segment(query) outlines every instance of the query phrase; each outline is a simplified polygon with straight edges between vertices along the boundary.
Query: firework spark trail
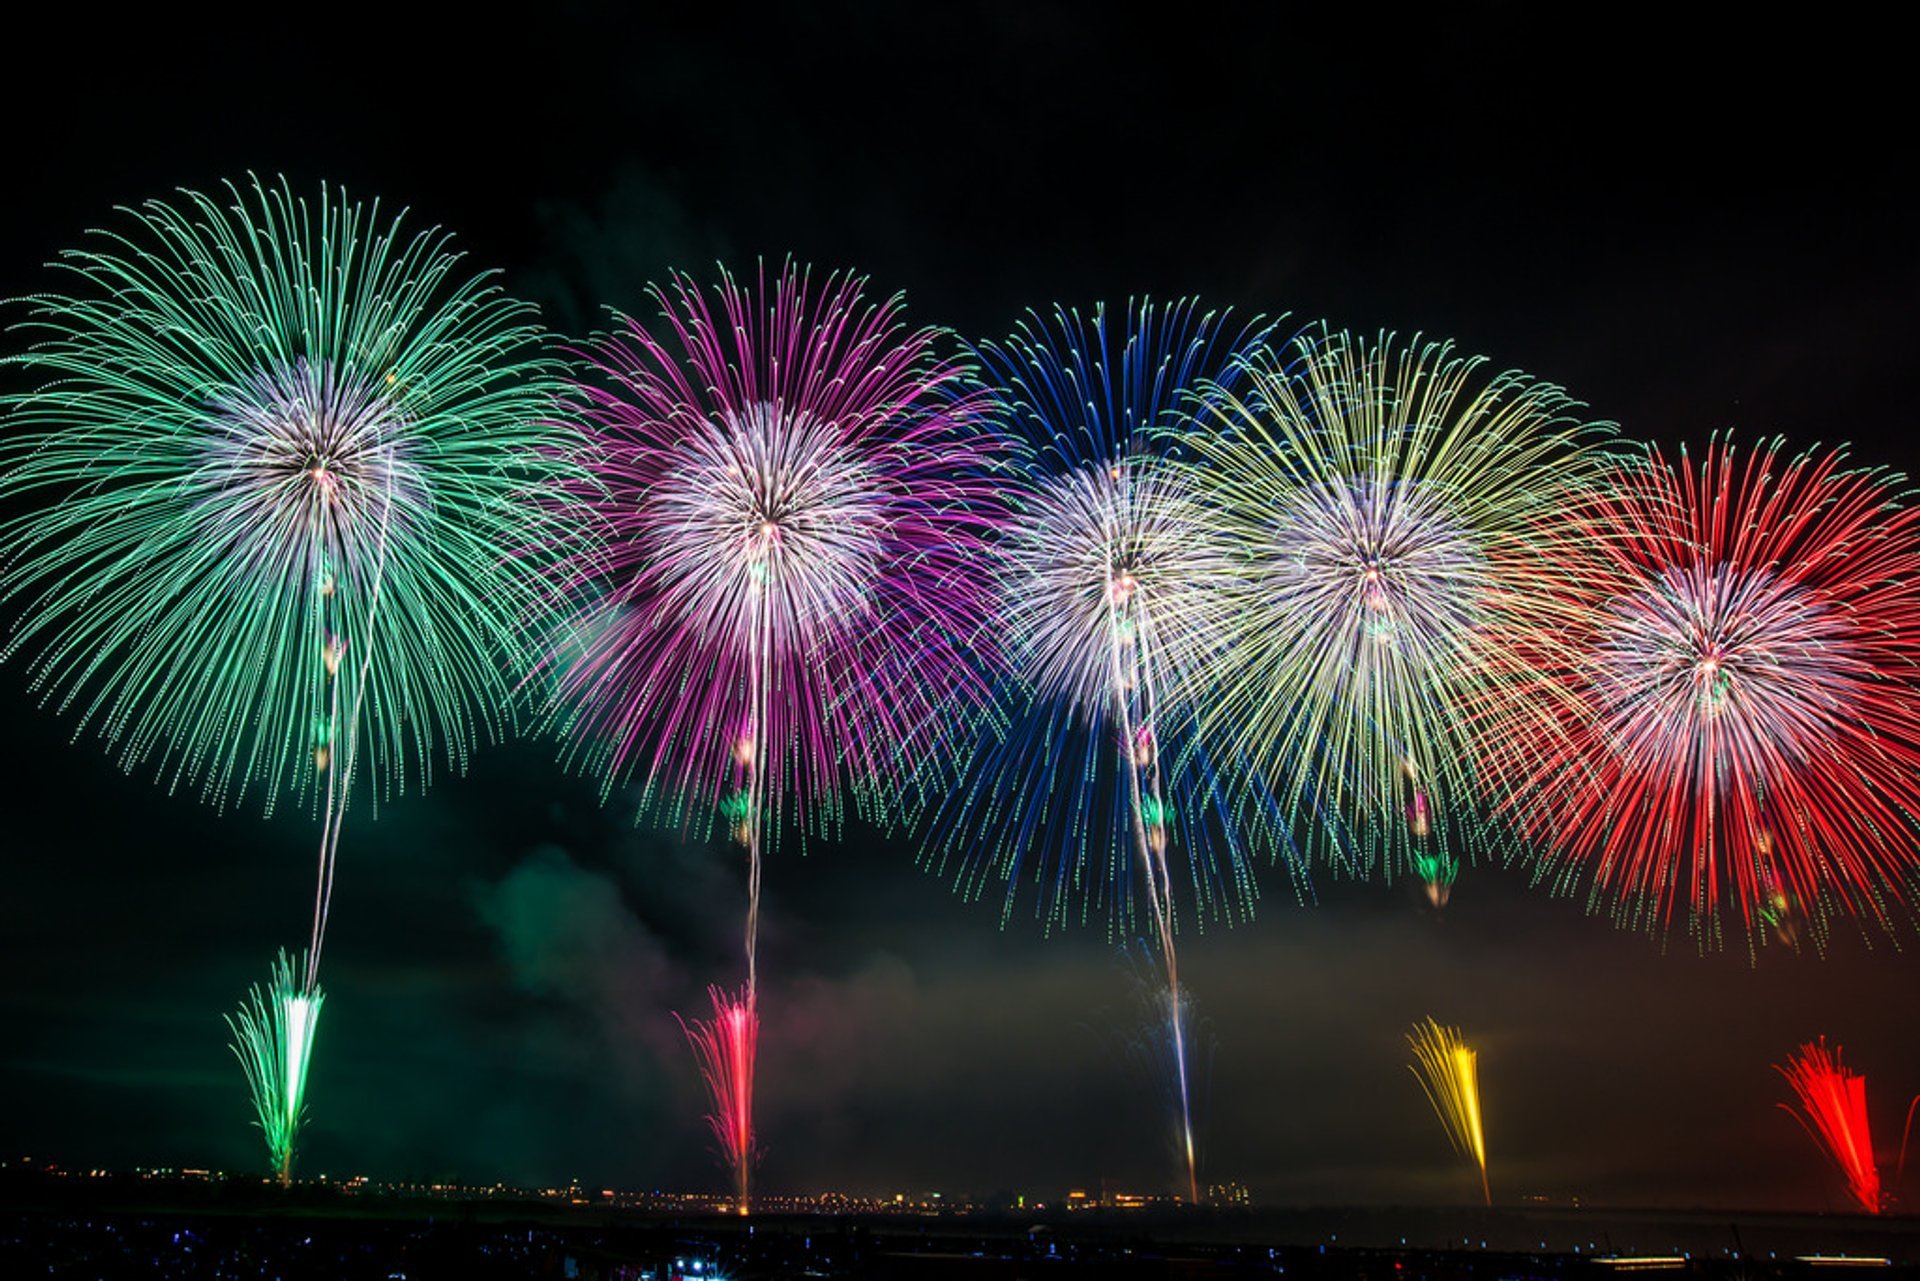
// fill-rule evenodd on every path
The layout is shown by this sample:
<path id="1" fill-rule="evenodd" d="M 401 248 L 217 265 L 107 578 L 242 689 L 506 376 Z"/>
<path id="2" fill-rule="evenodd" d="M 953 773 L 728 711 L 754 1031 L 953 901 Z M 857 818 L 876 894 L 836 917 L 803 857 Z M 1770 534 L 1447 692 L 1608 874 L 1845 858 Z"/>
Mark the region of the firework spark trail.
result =
<path id="1" fill-rule="evenodd" d="M 319 966 L 334 886 L 340 835 L 349 802 L 357 752 L 359 724 L 364 694 L 373 657 L 371 646 L 364 646 L 354 686 L 353 700 L 345 727 L 346 749 L 340 770 L 330 769 L 331 744 L 339 738 L 339 665 L 346 652 L 344 620 L 339 629 L 324 631 L 325 669 L 332 687 L 329 692 L 328 747 L 316 751 L 316 766 L 328 774 L 319 851 L 315 904 L 305 971 L 305 989 L 317 993 Z M 389 469 L 378 535 L 364 633 L 371 635 L 376 621 L 384 581 L 392 507 L 392 475 Z M 313 1017 L 317 1022 L 318 1002 L 314 1002 Z M 338 593 L 323 593 L 323 602 Z"/>
<path id="2" fill-rule="evenodd" d="M 1004 879 L 1003 922 L 1011 916 L 1023 883 L 1038 889 L 1035 910 L 1051 929 L 1106 905 L 1111 929 L 1131 931 L 1134 911 L 1144 907 L 1164 970 L 1182 1138 L 1182 1185 L 1197 1200 L 1197 1173 L 1177 949 L 1176 847 L 1198 916 L 1250 913 L 1255 890 L 1237 829 L 1186 803 L 1209 794 L 1213 764 L 1190 732 L 1194 703 L 1208 696 L 1208 670 L 1225 630 L 1220 586 L 1230 578 L 1234 554 L 1192 483 L 1149 444 L 1169 429 L 1202 379 L 1223 374 L 1235 354 L 1266 331 L 1230 328 L 1185 301 L 1159 310 L 1143 302 L 1114 317 L 1098 307 L 1090 321 L 1057 307 L 1051 318 L 1029 317 L 1005 343 L 984 343 L 977 350 L 996 389 L 998 417 L 1026 450 L 1009 481 L 1018 518 L 999 547 L 996 615 L 1021 689 L 1009 716 L 988 728 L 965 783 L 938 813 L 928 858 L 943 873 L 952 859 L 957 889 L 970 898 Z"/>
<path id="3" fill-rule="evenodd" d="M 1122 949 L 1126 973 L 1133 989 L 1131 1018 L 1126 1026 L 1114 1029 L 1117 1052 L 1126 1059 L 1147 1091 L 1166 1106 L 1172 1119 L 1169 1154 L 1176 1169 L 1196 1162 L 1199 1118 L 1204 1112 L 1215 1044 L 1198 1017 L 1188 988 L 1168 989 L 1156 945 L 1141 941 L 1138 958 L 1131 945 Z"/>
<path id="4" fill-rule="evenodd" d="M 1866 1214 L 1878 1214 L 1881 1209 L 1881 1184 L 1870 1133 L 1864 1077 L 1843 1067 L 1838 1046 L 1830 1053 L 1821 1041 L 1803 1044 L 1785 1065 L 1774 1065 L 1793 1089 L 1801 1104 L 1800 1111 L 1785 1103 L 1776 1105 L 1793 1117 L 1845 1177 L 1850 1195 Z"/>
<path id="5" fill-rule="evenodd" d="M 1151 644 L 1155 634 L 1145 589 L 1128 565 L 1109 562 L 1106 568 L 1106 594 L 1110 610 L 1108 626 L 1112 693 L 1121 744 L 1128 766 L 1126 777 L 1133 840 L 1144 876 L 1149 912 L 1154 923 L 1167 980 L 1167 1018 L 1176 1075 L 1189 1204 L 1198 1204 L 1197 1175 L 1184 1021 L 1180 1016 L 1181 996 L 1174 925 L 1165 805 L 1155 743 L 1154 668 Z M 1107 530 L 1109 547 L 1123 541 L 1119 529 Z M 1126 465 L 1115 466 L 1121 485 L 1129 483 Z"/>
<path id="6" fill-rule="evenodd" d="M 743 934 L 748 981 L 737 997 L 729 997 L 718 985 L 708 988 L 714 1014 L 710 1021 L 678 1019 L 694 1053 L 713 1108 L 707 1120 L 723 1158 L 736 1174 L 736 1212 L 744 1217 L 750 1213 L 751 1173 L 755 1152 L 753 1121 L 753 1088 L 759 1026 L 757 990 L 757 947 L 762 870 L 761 778 L 765 755 L 758 728 L 767 724 L 771 619 L 765 583 L 755 594 L 747 668 L 750 679 L 748 697 L 749 721 L 734 747 L 738 779 L 735 836 L 748 850 L 748 903 Z M 763 562 L 773 549 L 763 544 L 758 554 Z M 763 538 L 770 541 L 775 531 L 762 527 Z"/>
<path id="7" fill-rule="evenodd" d="M 1465 709 L 1487 698 L 1489 678 L 1505 678 L 1501 640 L 1512 624 L 1551 615 L 1566 571 L 1543 558 L 1525 578 L 1501 573 L 1501 564 L 1534 541 L 1541 523 L 1597 477 L 1605 428 L 1581 420 L 1580 406 L 1557 388 L 1516 373 L 1485 375 L 1482 360 L 1455 355 L 1449 344 L 1360 337 L 1319 328 L 1306 329 L 1286 345 L 1254 348 L 1237 366 L 1238 387 L 1214 387 L 1181 436 L 1198 460 L 1194 475 L 1225 513 L 1224 536 L 1239 549 L 1229 664 L 1215 696 L 1200 709 L 1201 726 L 1224 759 L 1246 764 L 1234 785 L 1252 787 L 1261 808 L 1276 788 L 1284 810 L 1308 822 L 1321 853 L 1358 869 L 1382 863 L 1389 878 L 1425 860 L 1435 874 L 1422 875 L 1437 906 L 1462 852 L 1473 853 L 1489 836 L 1473 822 L 1475 784 L 1457 727 Z"/>
<path id="8" fill-rule="evenodd" d="M 1898 1156 L 1895 1185 L 1896 1191 L 1904 1184 L 1904 1169 L 1913 1122 L 1916 1112 L 1920 1110 L 1920 1095 L 1916 1095 L 1910 1103 L 1909 1108 L 1903 1128 L 1901 1145 Z"/>
<path id="9" fill-rule="evenodd" d="M 1491 1205 L 1491 1198 L 1477 1074 L 1477 1051 L 1466 1045 L 1458 1028 L 1443 1026 L 1430 1018 L 1415 1026 L 1407 1038 L 1416 1060 L 1409 1068 L 1415 1075 L 1456 1151 L 1476 1165 L 1486 1204 Z"/>
<path id="10" fill-rule="evenodd" d="M 1476 751 L 1505 808 L 1544 849 L 1540 873 L 1565 892 L 1585 881 L 1591 903 L 1611 899 L 1618 922 L 1663 932 L 1681 911 L 1703 946 L 1722 942 L 1722 914 L 1730 910 L 1749 939 L 1796 941 L 1803 920 L 1823 945 L 1833 915 L 1847 914 L 1891 928 L 1890 903 L 1911 904 L 1916 865 L 1915 817 L 1920 807 L 1920 595 L 1920 510 L 1901 506 L 1898 478 L 1846 468 L 1838 452 L 1780 459 L 1777 441 L 1742 454 L 1717 438 L 1699 462 L 1670 462 L 1658 451 L 1617 469 L 1609 485 L 1561 515 L 1540 553 L 1574 565 L 1557 619 L 1517 635 L 1502 704 L 1479 721 Z"/>
<path id="11" fill-rule="evenodd" d="M 545 418 L 556 386 L 530 309 L 502 297 L 483 275 L 464 278 L 444 232 L 403 235 L 401 223 L 324 186 L 315 202 L 257 180 L 220 200 L 190 191 L 128 211 L 134 227 L 62 259 L 74 289 L 27 299 L 35 346 L 3 362 L 41 380 L 37 388 L 0 400 L 9 429 L 0 445 L 0 500 L 34 509 L 0 526 L 5 599 L 25 606 L 0 658 L 30 647 L 29 682 L 104 738 L 126 770 L 152 764 L 170 791 L 185 782 L 222 808 L 259 784 L 268 812 L 286 791 L 321 811 L 313 924 L 297 989 L 276 968 L 267 1002 L 258 989 L 241 1008 L 235 1039 L 258 1041 L 274 1018 L 301 1065 L 277 1070 L 303 1093 L 320 1006 L 319 972 L 342 829 L 361 755 L 390 791 L 427 785 L 437 748 L 462 770 L 477 737 L 500 738 L 524 647 L 523 617 L 552 595 L 541 505 L 528 497 L 571 466 Z M 302 1109 L 271 1100 L 249 1073 L 279 1173 Z"/>
<path id="12" fill-rule="evenodd" d="M 936 330 L 904 331 L 898 298 L 872 305 L 858 277 L 832 275 L 816 290 L 807 271 L 791 265 L 743 286 L 724 272 L 712 300 L 685 275 L 652 292 L 662 320 L 655 333 L 630 318 L 582 352 L 588 369 L 575 394 L 590 474 L 570 490 L 557 515 L 563 527 L 596 530 L 597 544 L 574 558 L 567 593 L 576 602 L 543 667 L 554 683 L 550 720 L 565 733 L 570 760 L 600 777 L 607 792 L 629 777 L 641 780 L 641 812 L 705 836 L 718 813 L 747 853 L 746 984 L 737 996 L 714 995 L 715 1021 L 685 1023 L 715 1102 L 712 1123 L 746 1206 L 753 1155 L 751 1098 L 758 1016 L 757 938 L 763 856 L 788 819 L 804 832 L 837 833 L 846 797 L 877 822 L 910 821 L 951 773 L 973 726 L 992 706 L 988 595 L 979 570 L 988 536 L 1003 521 L 994 438 L 980 430 L 980 397 L 961 388 L 965 368 L 935 354 Z"/>

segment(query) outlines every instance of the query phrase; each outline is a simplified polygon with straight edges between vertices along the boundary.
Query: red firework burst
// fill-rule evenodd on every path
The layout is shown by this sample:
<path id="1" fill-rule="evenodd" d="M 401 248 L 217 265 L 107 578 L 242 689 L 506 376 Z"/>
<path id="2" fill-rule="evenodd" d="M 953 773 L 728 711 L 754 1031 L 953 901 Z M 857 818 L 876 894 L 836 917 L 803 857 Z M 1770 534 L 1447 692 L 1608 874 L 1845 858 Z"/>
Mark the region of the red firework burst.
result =
<path id="1" fill-rule="evenodd" d="M 1822 938 L 1829 917 L 1843 913 L 1891 926 L 1889 903 L 1908 903 L 1916 864 L 1915 814 L 1920 812 L 1920 513 L 1901 506 L 1893 477 L 1846 468 L 1838 452 L 1780 460 L 1777 443 L 1742 454 L 1716 439 L 1698 465 L 1659 454 L 1624 467 L 1557 531 L 1556 553 L 1579 561 L 1579 573 L 1556 572 L 1569 598 L 1516 646 L 1474 728 L 1481 768 L 1502 806 L 1541 853 L 1543 877 L 1612 904 L 1620 921 L 1663 932 L 1684 908 L 1690 929 L 1717 943 L 1722 913 L 1735 913 L 1752 939 L 1768 929 L 1792 943 L 1803 920 Z"/>

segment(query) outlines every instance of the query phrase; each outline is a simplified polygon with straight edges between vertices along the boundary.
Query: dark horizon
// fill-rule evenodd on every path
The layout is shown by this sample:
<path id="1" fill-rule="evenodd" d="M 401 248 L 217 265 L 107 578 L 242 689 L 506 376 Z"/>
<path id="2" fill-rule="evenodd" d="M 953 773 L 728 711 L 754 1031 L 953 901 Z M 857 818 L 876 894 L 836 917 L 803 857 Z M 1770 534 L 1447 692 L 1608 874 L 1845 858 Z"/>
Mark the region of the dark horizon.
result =
<path id="1" fill-rule="evenodd" d="M 125 205 L 258 172 L 411 208 L 575 337 L 614 308 L 650 315 L 641 287 L 665 271 L 792 257 L 906 292 L 907 320 L 995 338 L 1030 308 L 1197 295 L 1210 306 L 1434 337 L 1561 384 L 1634 439 L 1851 442 L 1855 461 L 1913 473 L 1911 312 L 1920 290 L 1902 81 L 1890 32 L 1656 29 L 1493 4 L 1365 26 L 1324 10 L 1204 5 L 1152 28 L 1097 21 L 1070 6 L 979 3 L 911 14 L 883 4 L 771 16 L 559 3 L 513 27 L 443 25 L 396 12 L 356 31 L 255 15 L 247 27 L 49 11 L 0 92 L 13 133 L 15 196 L 0 211 L 0 297 L 57 288 L 47 263 Z M 1845 1208 L 1841 1181 L 1779 1105 L 1791 1096 L 1771 1065 L 1821 1034 L 1867 1076 L 1887 1174 L 1920 1073 L 1916 937 L 1837 928 L 1827 955 L 1650 939 L 1527 885 L 1526 869 L 1468 868 L 1443 916 L 1413 886 L 1317 880 L 1318 905 L 1297 904 L 1284 869 L 1265 869 L 1257 919 L 1184 937 L 1181 970 L 1216 1038 L 1202 1179 L 1236 1179 L 1273 1204 L 1475 1204 L 1479 1195 L 1406 1070 L 1405 1031 L 1432 1014 L 1480 1046 L 1494 1197 L 1788 1209 Z M 723 1189 L 675 1011 L 698 1013 L 705 983 L 737 981 L 741 860 L 632 823 L 633 804 L 563 770 L 553 743 L 530 739 L 482 750 L 469 775 L 352 815 L 326 961 L 328 1000 L 299 1171 Z M 1162 1108 L 1116 1064 L 1131 988 L 1103 923 L 1046 939 L 1036 921 L 956 898 L 900 841 L 860 827 L 840 843 L 768 861 L 760 1185 L 795 1192 L 1173 1183 Z M 10 885 L 0 907 L 2 1146 L 75 1165 L 265 1167 L 221 1017 L 307 929 L 313 830 L 302 814 L 221 813 L 116 766 L 27 691 L 19 661 L 0 666 Z"/>

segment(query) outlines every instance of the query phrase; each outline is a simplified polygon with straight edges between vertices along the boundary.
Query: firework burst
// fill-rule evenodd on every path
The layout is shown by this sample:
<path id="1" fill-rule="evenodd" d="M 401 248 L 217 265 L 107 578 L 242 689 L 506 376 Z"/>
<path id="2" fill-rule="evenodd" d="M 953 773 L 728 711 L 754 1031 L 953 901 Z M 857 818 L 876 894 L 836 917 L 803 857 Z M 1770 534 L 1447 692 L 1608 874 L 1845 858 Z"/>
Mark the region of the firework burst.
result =
<path id="1" fill-rule="evenodd" d="M 1486 1204 L 1491 1205 L 1477 1069 L 1477 1052 L 1465 1043 L 1458 1028 L 1442 1026 L 1430 1018 L 1415 1026 L 1406 1039 L 1416 1058 L 1410 1069 L 1415 1075 L 1456 1151 L 1476 1165 Z"/>
<path id="2" fill-rule="evenodd" d="M 1174 893 L 1173 878 L 1148 874 L 1177 846 L 1180 898 L 1190 898 L 1198 915 L 1232 917 L 1249 914 L 1257 889 L 1233 828 L 1210 829 L 1189 799 L 1208 793 L 1211 763 L 1193 741 L 1191 723 L 1227 633 L 1227 596 L 1237 558 L 1204 494 L 1155 445 L 1202 379 L 1222 372 L 1257 330 L 1233 331 L 1187 302 L 1159 309 L 1143 303 L 1116 318 L 1100 307 L 1090 320 L 1058 308 L 1049 321 L 1032 316 L 1004 343 L 982 343 L 979 353 L 998 390 L 997 416 L 1021 450 L 1008 482 L 1015 517 L 997 548 L 995 632 L 1021 689 L 1013 709 L 979 753 L 968 781 L 941 810 L 936 863 L 969 899 L 1001 884 L 1003 918 L 1011 918 L 1024 890 L 1034 893 L 1033 912 L 1050 928 L 1105 918 L 1115 939 L 1131 935 L 1142 905 L 1159 926 L 1154 900 Z"/>
<path id="3" fill-rule="evenodd" d="M 657 335 L 631 319 L 586 350 L 590 376 L 576 390 L 591 479 L 574 487 L 560 519 L 605 536 L 576 559 L 572 588 L 584 605 L 549 660 L 557 723 L 567 731 L 574 760 L 606 783 L 639 778 L 645 811 L 705 834 L 720 821 L 748 851 L 747 984 L 738 998 L 716 999 L 715 1023 L 687 1025 L 715 1095 L 714 1128 L 746 1194 L 751 1156 L 752 1029 L 757 1027 L 757 930 L 762 851 L 784 822 L 832 835 L 848 796 L 876 820 L 912 813 L 951 763 L 967 721 L 990 703 L 978 637 L 988 615 L 983 541 L 1000 519 L 993 441 L 979 431 L 977 399 L 959 391 L 963 368 L 935 354 L 936 330 L 904 331 L 898 298 L 871 305 L 857 277 L 830 276 L 820 288 L 792 265 L 747 287 L 726 275 L 710 299 L 684 275 L 654 293 L 663 319 Z"/>
<path id="4" fill-rule="evenodd" d="M 1191 900 L 1198 915 L 1249 912 L 1255 890 L 1236 830 L 1207 822 L 1195 802 L 1210 791 L 1211 764 L 1189 729 L 1226 631 L 1225 595 L 1235 558 L 1202 494 L 1155 447 L 1203 378 L 1219 375 L 1256 331 L 1235 331 L 1186 302 L 1158 310 L 1144 302 L 1115 317 L 1097 308 L 1090 322 L 1058 308 L 1050 321 L 1031 316 L 1007 342 L 983 344 L 979 354 L 999 389 L 998 417 L 1025 449 L 1010 484 L 1016 516 L 999 548 L 995 618 L 1021 693 L 1011 714 L 981 748 L 971 776 L 938 817 L 935 863 L 971 898 L 1004 881 L 1003 918 L 1011 915 L 1023 886 L 1037 890 L 1035 910 L 1050 927 L 1105 911 L 1111 928 L 1127 932 L 1143 907 L 1165 967 L 1168 1024 L 1177 1068 L 1187 1195 L 1198 1198 L 1176 952 L 1177 898 Z"/>
<path id="5" fill-rule="evenodd" d="M 323 188 L 314 202 L 257 182 L 220 199 L 191 192 L 129 212 L 133 225 L 61 260 L 72 291 L 30 298 L 20 328 L 38 341 L 7 361 L 39 384 L 2 402 L 9 429 L 0 451 L 0 499 L 22 513 L 0 527 L 5 599 L 22 612 L 0 658 L 26 650 L 30 684 L 107 741 L 125 769 L 152 768 L 170 791 L 184 783 L 224 808 L 258 786 L 268 811 L 289 791 L 323 816 L 312 931 L 299 992 L 291 998 L 277 966 L 270 1003 L 243 1006 L 235 1038 L 254 1045 L 270 1024 L 299 1048 L 300 1070 L 278 1069 L 294 1094 L 262 1126 L 283 1179 L 320 1000 L 318 978 L 339 835 L 359 757 L 389 789 L 427 785 L 436 753 L 460 770 L 478 736 L 498 736 L 516 667 L 522 613 L 550 594 L 529 528 L 539 514 L 527 495 L 563 467 L 544 418 L 554 389 L 530 308 L 505 300 L 482 276 L 465 277 L 444 233 L 403 234 L 399 222 Z M 264 1098 L 259 1054 L 242 1054 L 258 1104 Z"/>
<path id="6" fill-rule="evenodd" d="M 1664 932 L 1680 914 L 1703 942 L 1719 942 L 1726 912 L 1753 938 L 1795 939 L 1803 921 L 1823 940 L 1831 917 L 1843 913 L 1891 925 L 1890 901 L 1906 902 L 1916 864 L 1914 816 L 1920 809 L 1920 591 L 1920 513 L 1898 506 L 1894 479 L 1845 467 L 1839 453 L 1781 459 L 1776 442 L 1743 455 L 1717 440 L 1698 464 L 1653 454 L 1620 470 L 1589 503 L 1564 513 L 1550 554 L 1578 560 L 1557 624 L 1517 645 L 1507 707 L 1485 720 L 1481 752 L 1527 832 L 1548 850 L 1542 872 L 1567 891 L 1586 881 L 1591 901 L 1612 900 L 1620 922 Z"/>
<path id="7" fill-rule="evenodd" d="M 1445 901 L 1462 847 L 1479 835 L 1464 804 L 1474 791 L 1457 730 L 1464 709 L 1482 694 L 1511 620 L 1550 613 L 1561 582 L 1552 572 L 1517 581 L 1499 570 L 1597 469 L 1596 431 L 1561 390 L 1513 372 L 1486 377 L 1480 359 L 1457 356 L 1447 344 L 1362 338 L 1321 329 L 1306 330 L 1286 346 L 1257 349 L 1240 364 L 1241 389 L 1215 388 L 1185 437 L 1202 464 L 1197 474 L 1226 512 L 1226 533 L 1241 553 L 1227 615 L 1233 622 L 1232 664 L 1201 713 L 1202 729 L 1225 757 L 1244 762 L 1263 808 L 1271 786 L 1288 812 L 1308 823 L 1320 849 L 1365 867 L 1383 859 L 1389 877 L 1417 865 L 1436 905 Z"/>
<path id="8" fill-rule="evenodd" d="M 269 809 L 288 790 L 315 799 L 336 741 L 336 678 L 354 676 L 360 655 L 380 655 L 367 670 L 360 750 L 389 786 L 426 785 L 437 751 L 459 770 L 479 736 L 498 736 L 510 693 L 519 618 L 540 596 L 537 559 L 506 554 L 529 545 L 527 492 L 554 469 L 544 417 L 551 390 L 531 309 L 503 298 L 482 275 L 464 278 L 444 232 L 412 234 L 333 191 L 310 203 L 281 186 L 255 186 L 132 211 L 133 227 L 61 260 L 73 291 L 28 299 L 31 350 L 7 359 L 41 383 L 9 399 L 0 494 L 21 513 L 0 528 L 7 600 L 23 610 L 4 655 L 30 650 L 29 681 L 108 743 L 127 770 L 150 766 L 170 789 L 185 783 L 222 807 L 259 785 Z"/>
<path id="9" fill-rule="evenodd" d="M 1878 1214 L 1881 1209 L 1881 1183 L 1870 1134 L 1865 1077 L 1843 1067 L 1839 1048 L 1829 1053 L 1822 1040 L 1805 1044 L 1783 1065 L 1775 1065 L 1799 1099 L 1800 1109 L 1784 1103 L 1777 1105 L 1794 1117 L 1845 1178 L 1851 1197 L 1866 1214 Z"/>

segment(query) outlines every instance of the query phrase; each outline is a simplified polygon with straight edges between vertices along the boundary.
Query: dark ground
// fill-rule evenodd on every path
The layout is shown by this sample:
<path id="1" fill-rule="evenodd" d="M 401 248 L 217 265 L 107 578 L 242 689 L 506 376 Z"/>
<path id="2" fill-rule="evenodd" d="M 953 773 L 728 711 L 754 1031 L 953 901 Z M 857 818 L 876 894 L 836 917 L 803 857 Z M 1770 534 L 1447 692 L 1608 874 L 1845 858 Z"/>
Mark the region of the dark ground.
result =
<path id="1" fill-rule="evenodd" d="M 1905 1216 L 1772 1215 L 1554 1207 L 1478 1210 L 1389 1207 L 951 1214 L 723 1216 L 570 1207 L 536 1201 L 458 1200 L 343 1195 L 338 1189 L 297 1186 L 288 1193 L 248 1178 L 180 1186 L 127 1178 L 55 1185 L 18 1182 L 0 1190 L 0 1275 L 90 1278 L 405 1278 L 655 1278 L 1157 1278 L 1161 1277 L 1434 1278 L 1599 1278 L 1633 1271 L 1610 1256 L 1678 1255 L 1659 1275 L 1705 1277 L 1920 1276 L 1920 1220 Z M 1807 1254 L 1854 1256 L 1854 1266 L 1809 1263 Z M 1886 1266 L 1859 1267 L 1862 1256 L 1888 1259 Z"/>

